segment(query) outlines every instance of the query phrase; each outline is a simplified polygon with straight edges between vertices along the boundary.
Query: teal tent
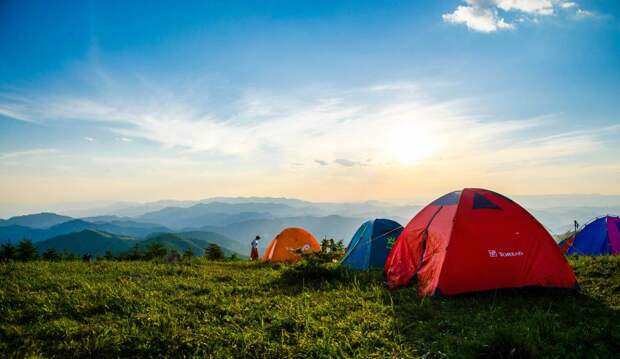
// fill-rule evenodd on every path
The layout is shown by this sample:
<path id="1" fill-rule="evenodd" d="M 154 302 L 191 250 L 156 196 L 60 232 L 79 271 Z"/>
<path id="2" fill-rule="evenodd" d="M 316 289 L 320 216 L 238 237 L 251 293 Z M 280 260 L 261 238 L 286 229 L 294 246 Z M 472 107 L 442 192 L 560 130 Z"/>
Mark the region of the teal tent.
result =
<path id="1" fill-rule="evenodd" d="M 344 265 L 356 269 L 383 268 L 393 243 L 402 231 L 403 227 L 398 223 L 392 220 L 386 219 L 375 219 L 368 221 L 361 225 L 354 235 L 341 262 Z"/>

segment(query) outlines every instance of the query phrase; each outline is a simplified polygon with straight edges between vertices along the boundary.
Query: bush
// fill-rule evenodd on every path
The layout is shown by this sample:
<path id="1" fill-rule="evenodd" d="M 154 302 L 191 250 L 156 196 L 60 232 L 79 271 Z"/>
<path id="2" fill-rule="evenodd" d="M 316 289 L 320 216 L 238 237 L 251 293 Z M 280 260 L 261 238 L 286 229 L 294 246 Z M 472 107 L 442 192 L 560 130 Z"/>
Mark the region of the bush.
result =
<path id="1" fill-rule="evenodd" d="M 145 254 L 144 256 L 146 260 L 160 259 L 166 256 L 167 252 L 166 248 L 161 245 L 162 244 L 157 243 L 153 243 L 149 245 L 148 245 L 146 249 Z"/>
<path id="2" fill-rule="evenodd" d="M 1 245 L 0 250 L 0 261 L 7 261 L 16 259 L 16 248 L 10 243 L 6 243 Z"/>
<path id="3" fill-rule="evenodd" d="M 190 260 L 194 257 L 194 253 L 192 249 L 189 246 L 184 252 L 182 256 L 183 260 Z"/>
<path id="4" fill-rule="evenodd" d="M 302 256 L 302 260 L 296 264 L 290 267 L 283 273 L 281 278 L 284 283 L 289 284 L 297 284 L 301 283 L 316 284 L 327 281 L 338 281 L 348 276 L 349 272 L 338 264 L 334 264 L 344 255 L 344 246 L 342 241 L 336 241 L 333 239 L 323 239 L 321 243 L 321 250 L 313 252 L 305 252 L 301 249 L 296 249 L 294 252 Z"/>
<path id="5" fill-rule="evenodd" d="M 209 260 L 221 260 L 225 258 L 224 254 L 221 248 L 221 247 L 216 244 L 211 243 L 208 246 L 205 250 L 205 257 Z"/>
<path id="6" fill-rule="evenodd" d="M 49 248 L 43 253 L 42 257 L 44 260 L 51 261 L 57 261 L 61 259 L 61 256 L 57 253 L 55 249 L 51 248 Z"/>
<path id="7" fill-rule="evenodd" d="M 23 240 L 18 243 L 17 249 L 17 258 L 22 261 L 28 261 L 37 259 L 37 251 L 33 244 L 31 240 Z"/>
<path id="8" fill-rule="evenodd" d="M 135 244 L 132 249 L 127 255 L 127 259 L 132 260 L 130 261 L 135 261 L 143 259 L 143 257 L 140 251 L 139 245 L 137 244 Z"/>
<path id="9" fill-rule="evenodd" d="M 302 256 L 302 260 L 307 262 L 310 264 L 330 263 L 337 262 L 344 254 L 344 245 L 342 240 L 336 242 L 334 239 L 323 239 L 321 242 L 321 248 L 319 251 L 311 252 L 306 252 L 300 248 L 293 251 Z"/>
<path id="10" fill-rule="evenodd" d="M 106 260 L 114 260 L 115 258 L 113 254 L 110 250 L 107 250 L 104 255 L 103 258 Z"/>

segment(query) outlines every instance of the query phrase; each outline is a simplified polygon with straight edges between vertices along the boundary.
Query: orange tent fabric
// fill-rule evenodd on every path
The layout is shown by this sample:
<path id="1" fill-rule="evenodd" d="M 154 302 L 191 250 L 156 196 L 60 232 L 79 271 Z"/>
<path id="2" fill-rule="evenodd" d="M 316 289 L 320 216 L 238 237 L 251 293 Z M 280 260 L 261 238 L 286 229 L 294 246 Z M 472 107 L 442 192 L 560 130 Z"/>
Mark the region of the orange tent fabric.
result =
<path id="1" fill-rule="evenodd" d="M 262 260 L 272 262 L 295 262 L 300 260 L 301 256 L 292 252 L 295 249 L 301 248 L 305 251 L 320 251 L 320 246 L 314 236 L 307 231 L 301 228 L 286 228 L 271 241 L 264 254 Z"/>

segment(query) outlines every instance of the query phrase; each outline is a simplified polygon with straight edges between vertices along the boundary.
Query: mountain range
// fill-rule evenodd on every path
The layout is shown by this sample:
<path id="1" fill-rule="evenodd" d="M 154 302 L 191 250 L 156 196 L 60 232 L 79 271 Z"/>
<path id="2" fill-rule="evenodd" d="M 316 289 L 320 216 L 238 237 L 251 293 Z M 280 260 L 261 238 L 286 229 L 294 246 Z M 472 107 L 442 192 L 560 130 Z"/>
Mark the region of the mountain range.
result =
<path id="1" fill-rule="evenodd" d="M 25 238 L 40 242 L 40 246 L 49 245 L 61 250 L 58 243 L 74 243 L 70 246 L 76 250 L 93 249 L 89 252 L 98 252 L 100 243 L 107 243 L 115 250 L 122 250 L 127 245 L 150 240 L 157 236 L 165 243 L 172 239 L 183 250 L 189 247 L 196 249 L 207 243 L 215 243 L 230 251 L 245 255 L 249 250 L 249 243 L 257 234 L 263 238 L 260 247 L 264 248 L 283 228 L 294 226 L 306 228 L 319 239 L 326 237 L 348 241 L 358 226 L 369 218 L 391 218 L 404 225 L 423 207 L 418 205 L 396 205 L 375 201 L 352 203 L 334 203 L 310 202 L 296 199 L 260 197 L 234 198 L 219 197 L 198 201 L 160 201 L 143 204 L 120 203 L 108 205 L 99 211 L 82 208 L 82 212 L 90 215 L 79 218 L 48 212 L 13 217 L 0 221 L 0 242 L 16 242 Z M 572 229 L 574 219 L 582 224 L 599 215 L 620 213 L 620 204 L 614 205 L 617 196 L 584 195 L 578 198 L 590 206 L 571 205 L 573 197 L 557 195 L 553 196 L 535 196 L 523 199 L 524 204 L 530 203 L 537 204 L 536 208 L 527 207 L 536 218 L 552 232 L 561 233 Z M 92 241 L 92 248 L 87 245 Z"/>

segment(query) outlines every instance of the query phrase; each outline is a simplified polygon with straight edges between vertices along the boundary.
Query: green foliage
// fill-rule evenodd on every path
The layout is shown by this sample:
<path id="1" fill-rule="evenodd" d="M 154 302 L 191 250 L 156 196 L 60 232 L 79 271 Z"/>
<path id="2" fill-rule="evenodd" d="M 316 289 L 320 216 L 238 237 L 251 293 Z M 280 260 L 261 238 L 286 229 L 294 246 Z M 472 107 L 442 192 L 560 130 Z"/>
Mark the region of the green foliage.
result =
<path id="1" fill-rule="evenodd" d="M 107 250 L 104 255 L 103 258 L 106 260 L 114 260 L 115 258 L 113 254 L 110 250 Z"/>
<path id="2" fill-rule="evenodd" d="M 183 260 L 190 260 L 194 257 L 194 253 L 190 246 L 184 252 L 182 258 L 183 256 Z"/>
<path id="3" fill-rule="evenodd" d="M 205 257 L 209 260 L 220 260 L 224 259 L 224 253 L 219 245 L 212 243 L 210 244 L 209 244 L 205 250 Z"/>
<path id="4" fill-rule="evenodd" d="M 36 249 L 33 244 L 31 240 L 24 239 L 20 241 L 17 247 L 17 258 L 22 261 L 28 261 L 37 259 L 38 254 Z"/>
<path id="5" fill-rule="evenodd" d="M 324 263 L 320 267 L 335 274 L 329 280 L 288 282 L 283 279 L 291 266 L 283 265 L 278 269 L 273 266 L 249 261 L 215 262 L 197 258 L 187 265 L 172 265 L 151 261 L 48 262 L 0 263 L 0 351 L 3 357 L 179 357 L 310 358 L 345 357 L 370 358 L 530 358 L 615 358 L 620 348 L 620 256 L 570 258 L 582 288 L 581 294 L 568 290 L 539 289 L 491 291 L 433 300 L 419 297 L 414 287 L 390 291 L 383 285 L 381 271 L 347 271 L 332 263 Z"/>
<path id="6" fill-rule="evenodd" d="M 55 249 L 51 248 L 49 248 L 43 253 L 42 258 L 42 259 L 50 261 L 57 261 L 61 259 L 61 256 L 57 253 Z"/>
<path id="7" fill-rule="evenodd" d="M 166 256 L 167 252 L 166 248 L 164 246 L 159 243 L 150 243 L 146 248 L 144 256 L 145 259 L 148 260 L 160 259 Z"/>
<path id="8" fill-rule="evenodd" d="M 300 248 L 294 250 L 294 252 L 300 255 L 304 261 L 311 265 L 318 265 L 324 263 L 330 263 L 337 262 L 344 254 L 344 245 L 342 240 L 336 242 L 334 239 L 323 239 L 321 242 L 321 247 L 319 251 L 307 252 Z"/>
<path id="9" fill-rule="evenodd" d="M 127 255 L 127 259 L 133 261 L 139 260 L 143 259 L 143 257 L 138 244 L 135 244 Z"/>
<path id="10" fill-rule="evenodd" d="M 4 261 L 15 260 L 16 258 L 16 250 L 15 246 L 8 242 L 3 244 L 0 247 L 0 261 Z"/>

